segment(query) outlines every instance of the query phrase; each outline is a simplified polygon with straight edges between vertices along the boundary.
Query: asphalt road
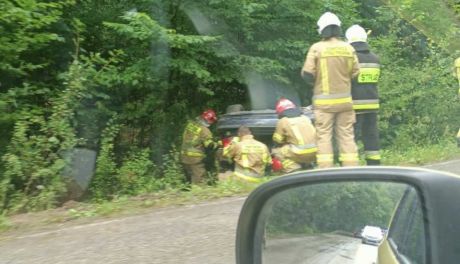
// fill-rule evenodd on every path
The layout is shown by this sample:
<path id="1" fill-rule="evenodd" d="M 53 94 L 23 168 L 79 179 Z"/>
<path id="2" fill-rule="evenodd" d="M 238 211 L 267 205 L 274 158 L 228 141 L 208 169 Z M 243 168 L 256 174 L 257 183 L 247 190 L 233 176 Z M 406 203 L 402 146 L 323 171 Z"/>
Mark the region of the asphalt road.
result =
<path id="1" fill-rule="evenodd" d="M 377 247 L 362 244 L 360 239 L 332 234 L 319 235 L 304 237 L 276 239 L 271 239 L 266 242 L 266 247 L 263 252 L 263 264 L 277 264 L 281 263 L 286 264 L 371 264 L 375 263 L 377 255 Z"/>
<path id="2" fill-rule="evenodd" d="M 449 172 L 460 175 L 460 160 L 454 160 L 452 161 L 444 162 L 431 165 L 425 166 L 425 168 L 432 169 Z"/>
<path id="3" fill-rule="evenodd" d="M 106 263 L 149 263 L 174 264 L 185 263 L 190 264 L 235 263 L 234 252 L 234 243 L 236 226 L 238 215 L 245 197 L 224 199 L 198 205 L 156 210 L 146 214 L 106 221 L 101 221 L 83 225 L 63 228 L 45 232 L 24 234 L 0 239 L 0 264 L 41 263 L 66 263 L 70 264 L 85 263 L 91 264 Z M 428 166 L 430 168 L 453 172 L 460 173 L 460 160 Z M 347 247 L 340 249 L 347 251 Z"/>

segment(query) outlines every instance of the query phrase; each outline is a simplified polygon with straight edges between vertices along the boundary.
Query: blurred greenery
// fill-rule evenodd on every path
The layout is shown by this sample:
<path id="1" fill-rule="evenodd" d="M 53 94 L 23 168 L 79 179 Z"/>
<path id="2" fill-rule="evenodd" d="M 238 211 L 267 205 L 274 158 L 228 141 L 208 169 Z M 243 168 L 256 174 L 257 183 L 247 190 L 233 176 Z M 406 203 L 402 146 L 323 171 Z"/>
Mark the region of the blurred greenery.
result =
<path id="1" fill-rule="evenodd" d="M 281 192 L 271 198 L 267 203 L 271 207 L 266 221 L 268 236 L 307 235 L 336 232 L 345 232 L 349 234 L 361 230 L 365 225 L 379 226 L 383 228 L 388 227 L 392 215 L 407 185 L 394 183 L 370 182 L 340 182 L 334 183 L 301 186 Z"/>

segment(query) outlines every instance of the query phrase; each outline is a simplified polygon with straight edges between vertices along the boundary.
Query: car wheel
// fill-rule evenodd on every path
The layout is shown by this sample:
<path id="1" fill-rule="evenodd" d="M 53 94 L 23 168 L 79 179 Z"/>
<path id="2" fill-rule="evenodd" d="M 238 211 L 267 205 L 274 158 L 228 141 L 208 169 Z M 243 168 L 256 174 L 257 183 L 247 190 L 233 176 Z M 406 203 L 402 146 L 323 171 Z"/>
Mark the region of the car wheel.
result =
<path id="1" fill-rule="evenodd" d="M 244 110 L 244 109 L 243 105 L 239 104 L 233 104 L 235 105 L 230 105 L 226 108 L 226 112 L 227 114 L 230 113 L 239 112 Z"/>

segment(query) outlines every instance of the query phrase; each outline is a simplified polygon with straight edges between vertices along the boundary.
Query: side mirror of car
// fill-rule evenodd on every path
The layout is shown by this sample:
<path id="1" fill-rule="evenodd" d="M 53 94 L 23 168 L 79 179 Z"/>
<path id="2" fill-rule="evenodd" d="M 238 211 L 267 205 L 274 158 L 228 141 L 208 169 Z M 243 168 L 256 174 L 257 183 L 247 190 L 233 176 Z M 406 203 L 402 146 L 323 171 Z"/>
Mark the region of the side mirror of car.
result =
<path id="1" fill-rule="evenodd" d="M 458 225 L 460 218 L 460 177 L 455 175 L 431 170 L 411 168 L 381 167 L 358 167 L 300 172 L 275 179 L 262 185 L 250 194 L 244 205 L 239 218 L 236 241 L 236 258 L 238 264 L 281 263 L 436 263 L 457 263 L 460 258 L 460 229 Z"/>

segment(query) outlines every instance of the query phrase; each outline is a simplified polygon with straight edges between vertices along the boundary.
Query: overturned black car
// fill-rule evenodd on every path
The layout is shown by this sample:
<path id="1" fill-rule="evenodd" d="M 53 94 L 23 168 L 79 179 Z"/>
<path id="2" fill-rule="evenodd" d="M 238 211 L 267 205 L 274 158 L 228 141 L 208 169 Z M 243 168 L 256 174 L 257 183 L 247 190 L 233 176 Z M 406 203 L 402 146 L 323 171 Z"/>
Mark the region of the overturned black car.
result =
<path id="1" fill-rule="evenodd" d="M 281 98 L 286 98 L 294 102 L 297 106 L 301 106 L 301 100 L 298 91 L 279 82 L 267 79 L 257 74 L 252 73 L 247 76 L 247 86 L 249 98 L 249 104 L 245 107 L 241 104 L 228 105 L 225 114 L 219 116 L 217 124 L 217 134 L 222 138 L 235 136 L 238 128 L 242 125 L 249 127 L 256 139 L 260 140 L 269 146 L 272 146 L 272 138 L 278 119 L 275 109 L 276 102 Z M 301 107 L 303 113 L 313 121 L 314 121 L 312 106 Z"/>
<path id="2" fill-rule="evenodd" d="M 273 109 L 259 110 L 253 110 L 245 111 L 241 105 L 231 105 L 228 109 L 227 114 L 221 115 L 217 123 L 217 133 L 222 137 L 235 136 L 238 128 L 242 125 L 244 125 L 250 128 L 257 139 L 265 143 L 269 146 L 272 146 L 271 141 L 278 119 L 277 113 Z M 314 119 L 312 107 L 302 107 L 303 114 L 312 120 Z"/>

